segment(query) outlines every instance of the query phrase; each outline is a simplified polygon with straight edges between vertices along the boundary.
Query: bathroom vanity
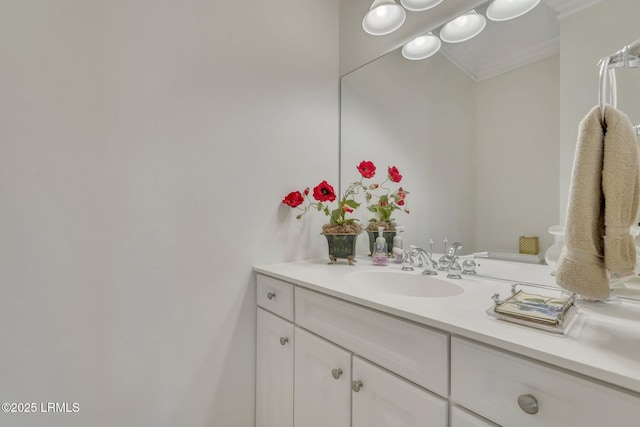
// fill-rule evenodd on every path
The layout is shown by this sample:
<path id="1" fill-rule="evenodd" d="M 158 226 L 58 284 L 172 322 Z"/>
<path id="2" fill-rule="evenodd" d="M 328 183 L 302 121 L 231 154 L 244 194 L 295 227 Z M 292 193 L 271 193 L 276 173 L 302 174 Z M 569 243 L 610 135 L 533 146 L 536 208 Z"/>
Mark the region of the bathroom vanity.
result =
<path id="1" fill-rule="evenodd" d="M 440 274 L 435 282 L 418 272 L 400 272 L 400 266 L 372 267 L 366 258 L 353 267 L 345 265 L 327 265 L 325 260 L 293 262 L 254 267 L 257 274 L 257 373 L 256 406 L 257 427 L 372 426 L 431 426 L 472 427 L 489 426 L 634 427 L 640 425 L 640 304 L 628 302 L 580 303 L 574 323 L 564 335 L 497 320 L 487 314 L 493 293 L 510 294 L 510 283 L 468 275 L 457 281 Z M 477 268 L 482 275 L 553 285 L 549 267 L 487 260 Z"/>

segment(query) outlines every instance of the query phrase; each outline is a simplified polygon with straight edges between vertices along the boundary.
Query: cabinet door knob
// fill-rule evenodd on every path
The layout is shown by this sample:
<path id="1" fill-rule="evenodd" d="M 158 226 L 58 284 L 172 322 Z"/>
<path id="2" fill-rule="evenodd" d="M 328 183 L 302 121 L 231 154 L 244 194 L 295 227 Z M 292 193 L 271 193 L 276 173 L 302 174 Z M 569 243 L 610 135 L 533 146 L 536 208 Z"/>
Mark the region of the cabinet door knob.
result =
<path id="1" fill-rule="evenodd" d="M 267 298 L 270 300 L 274 299 L 276 297 L 276 293 L 272 291 L 269 291 L 267 294 Z"/>
<path id="2" fill-rule="evenodd" d="M 280 340 L 280 344 L 284 346 L 285 345 L 289 342 L 289 339 L 286 337 L 281 337 Z"/>
<path id="3" fill-rule="evenodd" d="M 342 369 L 339 368 L 335 369 L 335 367 L 332 371 L 332 375 L 335 380 L 339 379 L 343 373 Z"/>
<path id="4" fill-rule="evenodd" d="M 524 395 L 520 395 L 517 400 L 519 406 L 525 413 L 530 414 L 536 414 L 539 410 L 539 406 L 537 400 L 534 395 L 529 394 Z"/>
<path id="5" fill-rule="evenodd" d="M 353 380 L 351 384 L 352 390 L 355 392 L 359 392 L 360 390 L 363 386 L 363 384 L 361 380 Z"/>

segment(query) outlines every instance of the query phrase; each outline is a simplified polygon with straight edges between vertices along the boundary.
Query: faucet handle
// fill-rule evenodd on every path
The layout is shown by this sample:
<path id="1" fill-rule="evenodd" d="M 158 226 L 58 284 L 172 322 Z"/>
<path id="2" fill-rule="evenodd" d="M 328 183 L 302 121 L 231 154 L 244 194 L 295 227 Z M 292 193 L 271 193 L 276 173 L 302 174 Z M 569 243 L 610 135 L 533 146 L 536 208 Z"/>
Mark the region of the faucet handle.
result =
<path id="1" fill-rule="evenodd" d="M 474 275 L 477 274 L 476 267 L 480 265 L 476 262 L 476 258 L 489 258 L 489 252 L 485 251 L 483 252 L 476 252 L 466 256 L 458 257 L 463 260 L 462 265 L 462 274 Z"/>
<path id="2" fill-rule="evenodd" d="M 450 266 L 451 262 L 451 261 L 446 255 L 442 255 L 438 260 L 438 270 L 441 271 L 447 271 Z"/>
<path id="3" fill-rule="evenodd" d="M 475 261 L 475 254 L 470 254 L 472 255 L 461 256 L 457 258 L 462 261 L 462 274 L 474 275 L 477 274 L 475 270 L 478 264 Z"/>
<path id="4" fill-rule="evenodd" d="M 412 251 L 415 249 L 408 249 L 403 251 L 401 263 L 402 263 L 402 267 L 401 270 L 404 271 L 414 271 L 414 266 L 412 258 Z"/>
<path id="5" fill-rule="evenodd" d="M 451 264 L 448 270 L 447 278 L 454 279 L 461 279 L 461 275 L 462 269 L 459 263 L 458 262 L 458 257 L 457 257 L 453 259 Z"/>

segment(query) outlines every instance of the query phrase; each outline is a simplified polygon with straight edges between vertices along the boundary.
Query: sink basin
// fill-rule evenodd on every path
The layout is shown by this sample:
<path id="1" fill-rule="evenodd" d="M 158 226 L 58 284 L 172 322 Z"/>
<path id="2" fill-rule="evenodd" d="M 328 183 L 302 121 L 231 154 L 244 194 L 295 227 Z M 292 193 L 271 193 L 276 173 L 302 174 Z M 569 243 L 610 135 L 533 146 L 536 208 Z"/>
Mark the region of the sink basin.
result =
<path id="1" fill-rule="evenodd" d="M 460 286 L 455 284 L 432 276 L 423 275 L 419 273 L 413 273 L 386 271 L 364 271 L 348 273 L 344 276 L 346 281 L 352 285 L 368 289 L 375 292 L 413 297 L 432 298 L 452 297 L 460 294 L 465 290 Z"/>

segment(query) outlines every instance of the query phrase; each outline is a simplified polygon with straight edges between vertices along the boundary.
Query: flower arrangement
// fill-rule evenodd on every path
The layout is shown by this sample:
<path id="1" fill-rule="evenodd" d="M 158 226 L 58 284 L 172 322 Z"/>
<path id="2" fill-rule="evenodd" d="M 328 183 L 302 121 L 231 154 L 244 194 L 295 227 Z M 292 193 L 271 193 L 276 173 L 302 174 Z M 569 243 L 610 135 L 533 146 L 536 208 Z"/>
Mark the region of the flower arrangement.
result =
<path id="1" fill-rule="evenodd" d="M 395 226 L 391 218 L 393 211 L 400 210 L 409 211 L 406 207 L 406 196 L 409 192 L 400 187 L 394 191 L 386 186 L 388 182 L 399 183 L 403 178 L 395 166 L 388 167 L 386 179 L 380 184 L 374 183 L 367 185 L 362 181 L 375 177 L 376 167 L 373 162 L 363 160 L 356 167 L 360 175 L 360 179 L 350 184 L 338 201 L 337 206 L 332 210 L 328 204 L 336 201 L 337 196 L 333 187 L 327 181 L 323 181 L 311 190 L 308 186 L 302 191 L 293 191 L 285 196 L 281 203 L 303 211 L 295 218 L 299 219 L 311 209 L 324 212 L 330 219 L 329 223 L 323 226 L 323 233 L 360 233 L 363 229 L 356 218 L 348 218 L 347 215 L 352 213 L 362 204 L 355 199 L 361 192 L 365 194 L 365 198 L 368 203 L 375 202 L 366 207 L 376 216 L 369 221 L 368 229 L 376 231 L 378 226 L 383 226 L 389 230 L 394 230 Z"/>
<path id="2" fill-rule="evenodd" d="M 392 218 L 393 211 L 402 210 L 406 213 L 410 212 L 406 205 L 406 196 L 410 193 L 400 186 L 393 191 L 385 185 L 390 182 L 393 183 L 400 183 L 403 177 L 395 166 L 390 166 L 387 171 L 388 173 L 386 178 L 380 185 L 376 184 L 371 184 L 368 189 L 371 190 L 366 192 L 366 199 L 369 204 L 367 209 L 374 214 L 374 218 L 370 219 L 366 230 L 377 231 L 379 227 L 384 227 L 385 231 L 395 231 L 395 224 Z"/>
<path id="3" fill-rule="evenodd" d="M 296 218 L 299 219 L 311 209 L 324 212 L 324 214 L 330 218 L 329 223 L 323 226 L 323 233 L 361 233 L 362 227 L 358 222 L 358 218 L 347 218 L 347 214 L 351 214 L 362 204 L 356 200 L 356 196 L 361 192 L 365 192 L 368 187 L 363 184 L 363 180 L 373 177 L 375 173 L 375 167 L 373 163 L 369 161 L 363 161 L 356 167 L 361 176 L 359 181 L 354 182 L 349 185 L 338 201 L 336 208 L 331 209 L 329 203 L 334 202 L 337 198 L 334 188 L 328 182 L 324 180 L 315 187 L 311 193 L 309 187 L 305 188 L 302 192 L 298 191 L 292 191 L 281 202 L 293 208 L 302 209 L 302 213 L 298 214 Z M 310 192 L 312 196 L 314 200 L 311 199 Z"/>

